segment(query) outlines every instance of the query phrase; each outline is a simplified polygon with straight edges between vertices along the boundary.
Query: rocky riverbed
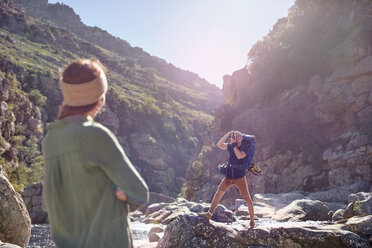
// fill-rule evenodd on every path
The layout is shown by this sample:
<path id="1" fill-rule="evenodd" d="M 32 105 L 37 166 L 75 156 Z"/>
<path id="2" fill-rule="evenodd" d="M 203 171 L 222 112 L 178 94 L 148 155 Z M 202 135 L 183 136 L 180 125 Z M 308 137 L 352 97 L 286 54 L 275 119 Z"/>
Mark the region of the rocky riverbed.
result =
<path id="1" fill-rule="evenodd" d="M 50 230 L 50 226 L 47 224 L 32 224 L 31 236 L 30 241 L 28 247 L 31 248 L 42 248 L 40 247 L 51 248 L 56 247 L 51 234 Z M 145 244 L 149 242 L 149 238 L 148 238 L 150 231 L 155 225 L 153 224 L 147 224 L 136 221 L 131 223 L 133 239 L 135 247 Z M 163 228 L 160 229 L 163 230 Z"/>
<path id="2" fill-rule="evenodd" d="M 173 202 L 162 202 L 154 203 L 139 211 L 131 212 L 132 221 L 131 225 L 135 247 L 155 247 L 159 248 L 180 247 L 188 247 L 192 248 L 209 247 L 270 247 L 371 247 L 372 223 L 372 192 L 360 192 L 356 194 L 351 194 L 348 198 L 348 204 L 336 203 L 329 203 L 325 204 L 321 201 L 304 196 L 300 191 L 283 194 L 256 194 L 254 198 L 256 226 L 252 230 L 249 226 L 249 217 L 247 208 L 241 199 L 237 199 L 234 206 L 228 209 L 222 205 L 217 206 L 211 221 L 198 216 L 198 213 L 208 209 L 209 204 L 192 202 L 179 197 Z M 54 247 L 48 225 L 33 225 L 29 247 Z M 336 210 L 338 206 L 344 207 Z"/>

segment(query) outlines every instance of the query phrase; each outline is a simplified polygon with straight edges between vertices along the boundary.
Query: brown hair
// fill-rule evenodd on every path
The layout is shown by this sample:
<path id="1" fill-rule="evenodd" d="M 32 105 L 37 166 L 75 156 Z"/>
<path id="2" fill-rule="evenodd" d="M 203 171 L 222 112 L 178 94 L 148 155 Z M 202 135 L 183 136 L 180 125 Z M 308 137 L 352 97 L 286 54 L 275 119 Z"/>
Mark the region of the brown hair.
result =
<path id="1" fill-rule="evenodd" d="M 79 59 L 74 61 L 67 66 L 62 73 L 61 78 L 62 81 L 69 84 L 79 84 L 89 82 L 93 80 L 99 76 L 101 71 L 105 71 L 105 69 L 101 63 L 97 60 L 85 59 Z M 88 116 L 88 115 L 95 116 L 99 111 L 104 104 L 105 100 L 106 99 L 102 98 L 95 103 L 89 105 L 83 106 L 69 106 L 64 103 L 60 106 L 59 114 L 58 115 L 58 120 L 66 117 L 75 115 Z"/>

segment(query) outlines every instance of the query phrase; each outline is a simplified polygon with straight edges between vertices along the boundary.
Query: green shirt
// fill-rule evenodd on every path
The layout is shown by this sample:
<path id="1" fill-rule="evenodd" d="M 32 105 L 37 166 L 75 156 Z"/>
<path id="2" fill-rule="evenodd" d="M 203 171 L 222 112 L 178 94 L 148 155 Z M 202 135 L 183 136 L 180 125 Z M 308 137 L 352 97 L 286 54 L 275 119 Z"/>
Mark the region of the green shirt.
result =
<path id="1" fill-rule="evenodd" d="M 112 132 L 103 126 L 93 121 L 88 121 L 84 116 L 71 116 L 48 124 L 47 133 L 44 139 L 42 148 L 45 161 L 45 170 L 43 194 L 43 203 L 48 215 L 54 240 L 59 248 L 70 247 L 133 247 L 128 217 L 129 205 L 138 206 L 147 202 L 148 198 L 148 187 L 131 163 Z M 127 203 L 120 202 L 115 195 L 114 184 L 126 193 L 128 199 Z"/>

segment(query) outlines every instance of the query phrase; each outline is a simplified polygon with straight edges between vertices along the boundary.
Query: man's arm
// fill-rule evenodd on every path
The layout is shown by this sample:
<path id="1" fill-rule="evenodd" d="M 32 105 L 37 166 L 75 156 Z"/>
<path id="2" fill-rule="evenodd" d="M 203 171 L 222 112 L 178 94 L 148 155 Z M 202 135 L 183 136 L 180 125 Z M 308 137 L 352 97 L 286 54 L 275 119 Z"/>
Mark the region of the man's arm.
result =
<path id="1" fill-rule="evenodd" d="M 236 137 L 233 136 L 231 140 L 231 144 L 233 148 L 233 150 L 237 158 L 240 159 L 244 158 L 246 155 L 245 150 L 243 149 L 239 150 L 237 147 L 237 142 Z"/>
<path id="2" fill-rule="evenodd" d="M 228 132 L 220 139 L 216 145 L 216 146 L 222 150 L 227 150 L 227 144 L 229 143 L 225 143 L 226 139 L 235 131 L 230 131 Z"/>
<path id="3" fill-rule="evenodd" d="M 235 154 L 238 159 L 244 159 L 242 158 L 246 157 L 246 153 L 244 151 L 240 151 L 237 147 L 236 145 L 235 145 L 233 149 L 233 150 Z M 235 144 L 237 143 L 233 143 Z"/>

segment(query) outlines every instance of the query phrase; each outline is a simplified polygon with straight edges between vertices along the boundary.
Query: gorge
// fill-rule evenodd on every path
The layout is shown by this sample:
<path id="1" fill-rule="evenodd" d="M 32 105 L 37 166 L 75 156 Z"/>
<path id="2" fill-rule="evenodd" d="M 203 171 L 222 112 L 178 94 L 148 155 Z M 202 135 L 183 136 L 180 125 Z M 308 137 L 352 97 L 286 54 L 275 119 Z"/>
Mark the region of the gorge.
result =
<path id="1" fill-rule="evenodd" d="M 110 86 L 107 99 L 107 104 L 97 120 L 114 132 L 131 160 L 150 187 L 151 195 L 149 204 L 132 214 L 130 218 L 141 223 L 159 223 L 167 226 L 162 237 L 150 245 L 163 248 L 178 247 L 371 247 L 372 205 L 372 36 L 372 2 L 368 0 L 297 0 L 286 17 L 279 19 L 270 32 L 248 52 L 249 62 L 230 75 L 225 76 L 222 91 L 194 73 L 182 70 L 98 28 L 85 26 L 73 9 L 63 4 L 49 4 L 47 0 L 1 0 L 0 5 L 0 205 L 0 241 L 26 247 L 30 239 L 31 223 L 46 223 L 47 215 L 41 210 L 41 196 L 43 165 L 40 147 L 45 125 L 56 117 L 62 96 L 58 86 L 59 70 L 72 60 L 81 57 L 91 57 L 99 59 L 107 69 Z M 215 146 L 220 137 L 229 130 L 238 130 L 256 136 L 257 143 L 255 161 L 263 171 L 259 176 L 248 173 L 247 178 L 250 192 L 255 202 L 255 213 L 258 219 L 256 228 L 250 230 L 246 225 L 247 210 L 236 188 L 232 188 L 225 194 L 215 216 L 208 223 L 196 214 L 207 209 L 221 179 L 216 166 L 226 160 L 226 153 Z"/>

